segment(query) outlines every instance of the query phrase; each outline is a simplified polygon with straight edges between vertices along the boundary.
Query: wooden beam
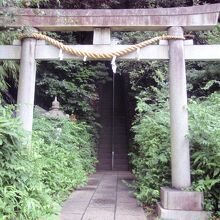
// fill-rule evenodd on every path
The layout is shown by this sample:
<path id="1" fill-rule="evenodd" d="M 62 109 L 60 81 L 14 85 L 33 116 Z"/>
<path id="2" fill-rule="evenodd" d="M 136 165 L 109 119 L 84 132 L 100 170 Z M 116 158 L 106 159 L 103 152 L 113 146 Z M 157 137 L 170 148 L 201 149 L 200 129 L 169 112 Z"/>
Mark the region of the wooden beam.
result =
<path id="1" fill-rule="evenodd" d="M 209 61 L 220 60 L 220 45 L 184 45 L 184 56 L 186 60 L 200 60 Z M 139 56 L 141 60 L 169 60 L 168 51 L 168 45 L 150 45 L 140 50 Z M 36 47 L 36 51 L 35 58 L 38 60 L 59 60 L 59 49 L 54 46 L 50 45 L 42 45 L 38 44 Z M 21 46 L 17 45 L 0 45 L 0 60 L 19 60 L 21 56 Z M 104 51 L 115 51 L 115 50 L 124 48 L 128 45 L 75 45 L 74 48 L 91 51 L 103 52 Z M 137 60 L 137 54 L 138 53 L 134 52 L 129 54 L 122 57 L 118 57 L 117 60 Z M 72 59 L 81 60 L 84 58 L 78 57 L 63 53 L 63 59 L 66 60 Z"/>
<path id="2" fill-rule="evenodd" d="M 86 9 L 84 10 L 80 9 L 76 10 L 68 9 L 40 9 L 0 7 L 0 27 L 16 27 L 29 26 L 38 28 L 39 30 L 48 31 L 93 31 L 94 28 L 103 28 L 107 27 L 114 31 L 126 31 L 165 30 L 171 26 L 180 26 L 187 30 L 202 30 L 209 29 L 216 25 L 220 10 L 220 4 L 206 4 L 208 5 L 199 6 L 176 8 L 139 9 Z"/>

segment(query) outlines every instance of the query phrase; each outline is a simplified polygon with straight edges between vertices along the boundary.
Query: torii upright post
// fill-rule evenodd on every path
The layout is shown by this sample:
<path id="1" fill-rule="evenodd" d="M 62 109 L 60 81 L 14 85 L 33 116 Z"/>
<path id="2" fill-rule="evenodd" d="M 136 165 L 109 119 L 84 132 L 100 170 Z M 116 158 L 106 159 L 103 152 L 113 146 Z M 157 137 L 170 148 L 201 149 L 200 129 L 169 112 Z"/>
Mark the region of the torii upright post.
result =
<path id="1" fill-rule="evenodd" d="M 187 137 L 188 131 L 188 123 L 187 100 L 186 72 L 185 68 L 184 47 L 183 40 L 169 40 L 169 83 L 170 105 L 171 138 L 171 158 L 172 188 L 161 187 L 161 205 L 158 203 L 159 216 L 164 219 L 179 219 L 196 220 L 194 219 L 202 220 L 207 219 L 207 213 L 202 210 L 203 198 L 203 194 L 199 192 L 190 192 L 185 189 L 191 186 L 190 169 L 190 162 L 189 141 Z M 178 36 L 183 36 L 183 27 L 171 27 L 167 30 L 169 35 Z"/>
<path id="2" fill-rule="evenodd" d="M 180 189 L 189 187 L 191 185 L 190 174 L 190 165 L 189 146 L 189 142 L 187 137 L 188 129 L 187 99 L 186 76 L 183 40 L 169 40 L 169 82 L 170 104 L 170 110 L 171 132 L 171 156 L 172 178 L 172 187 Z M 167 30 L 169 35 L 178 36 L 183 36 L 183 29 L 180 27 L 171 27 Z"/>
<path id="3" fill-rule="evenodd" d="M 31 135 L 33 120 L 33 116 L 34 100 L 35 90 L 36 68 L 35 52 L 37 40 L 32 38 L 26 38 L 22 40 L 21 45 L 21 49 L 20 70 L 19 78 L 18 91 L 17 101 L 18 107 L 18 115 L 21 119 L 23 126 L 24 130 L 28 131 Z M 31 31 L 36 31 L 36 28 Z"/>

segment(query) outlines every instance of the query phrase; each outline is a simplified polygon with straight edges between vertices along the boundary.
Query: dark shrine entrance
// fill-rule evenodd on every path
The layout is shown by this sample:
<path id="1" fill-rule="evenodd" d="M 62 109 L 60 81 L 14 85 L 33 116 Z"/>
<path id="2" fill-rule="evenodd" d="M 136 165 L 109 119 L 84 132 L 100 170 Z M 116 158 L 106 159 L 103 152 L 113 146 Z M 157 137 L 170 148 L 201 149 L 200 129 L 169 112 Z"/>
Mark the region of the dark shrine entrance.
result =
<path id="1" fill-rule="evenodd" d="M 125 102 L 125 88 L 123 76 L 116 74 L 111 75 L 111 81 L 106 82 L 100 89 L 100 103 L 99 107 L 100 117 L 100 123 L 102 127 L 100 130 L 100 134 L 98 146 L 98 160 L 99 162 L 97 166 L 97 170 L 107 170 L 126 171 L 129 169 L 128 156 L 128 145 L 127 122 L 127 112 Z"/>

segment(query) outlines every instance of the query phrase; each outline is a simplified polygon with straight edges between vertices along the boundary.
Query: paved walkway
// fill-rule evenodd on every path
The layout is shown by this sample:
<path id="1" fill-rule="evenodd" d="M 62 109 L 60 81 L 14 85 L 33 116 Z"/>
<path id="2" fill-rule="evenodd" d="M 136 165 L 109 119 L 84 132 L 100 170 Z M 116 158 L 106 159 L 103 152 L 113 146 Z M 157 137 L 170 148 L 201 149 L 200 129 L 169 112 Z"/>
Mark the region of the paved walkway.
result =
<path id="1" fill-rule="evenodd" d="M 144 212 L 141 206 L 138 205 L 137 201 L 131 193 L 128 188 L 123 181 L 124 180 L 131 182 L 133 178 L 130 172 L 99 172 L 94 174 L 89 177 L 89 181 L 87 186 L 77 190 L 73 192 L 67 200 L 63 205 L 61 212 L 61 220 L 146 220 Z"/>

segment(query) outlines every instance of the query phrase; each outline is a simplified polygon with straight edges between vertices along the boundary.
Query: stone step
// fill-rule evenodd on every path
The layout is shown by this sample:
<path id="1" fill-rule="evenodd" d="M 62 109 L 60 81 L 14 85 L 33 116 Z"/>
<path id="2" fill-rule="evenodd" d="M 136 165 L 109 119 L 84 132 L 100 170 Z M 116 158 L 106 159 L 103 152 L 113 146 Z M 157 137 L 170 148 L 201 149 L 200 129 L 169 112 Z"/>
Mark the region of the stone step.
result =
<path id="1" fill-rule="evenodd" d="M 111 156 L 109 157 L 105 157 L 107 158 L 100 157 L 98 161 L 100 162 L 98 163 L 103 163 L 110 164 L 112 160 Z"/>
<path id="2" fill-rule="evenodd" d="M 115 134 L 114 137 L 114 141 L 113 139 L 114 143 L 120 144 L 118 145 L 122 144 L 123 145 L 127 143 L 127 137 L 125 135 Z"/>
<path id="3" fill-rule="evenodd" d="M 114 165 L 114 166 L 113 170 L 118 171 L 128 171 L 129 169 L 129 165 L 125 164 L 127 165 Z"/>
<path id="4" fill-rule="evenodd" d="M 112 145 L 109 141 L 109 143 L 104 143 L 99 145 L 98 149 L 100 149 L 100 151 L 98 152 L 100 152 L 105 149 L 112 149 Z"/>
<path id="5" fill-rule="evenodd" d="M 110 157 L 106 158 L 100 157 L 98 160 L 98 164 L 101 165 L 106 164 L 111 165 L 112 162 L 112 158 Z"/>
<path id="6" fill-rule="evenodd" d="M 128 163 L 128 159 L 114 159 L 114 164 L 118 166 L 121 165 L 128 165 L 129 161 Z"/>
<path id="7" fill-rule="evenodd" d="M 103 127 L 106 126 L 112 126 L 112 118 L 106 118 L 109 116 L 103 116 L 103 119 L 101 116 L 100 121 L 100 122 Z"/>
<path id="8" fill-rule="evenodd" d="M 100 152 L 99 154 L 98 152 L 98 157 L 99 159 L 103 158 L 107 158 L 111 159 L 112 157 L 112 152 Z"/>
<path id="9" fill-rule="evenodd" d="M 123 160 L 126 161 L 128 161 L 128 155 L 123 153 L 119 154 L 120 153 L 115 153 L 114 157 L 115 159 L 116 160 L 120 162 Z M 104 158 L 106 158 L 110 159 L 112 156 L 112 152 L 108 151 L 110 152 L 100 152 L 99 151 L 98 156 L 100 160 Z"/>
<path id="10" fill-rule="evenodd" d="M 116 128 L 114 131 L 114 135 L 116 135 L 116 137 L 121 136 L 121 137 L 125 137 L 127 140 L 127 135 L 125 134 L 120 134 L 123 133 L 127 133 L 126 129 L 124 128 Z M 105 127 L 101 129 L 99 135 L 100 133 L 100 138 L 102 138 L 102 137 L 107 135 L 111 135 L 113 134 L 113 130 L 108 128 L 105 128 Z"/>
<path id="11" fill-rule="evenodd" d="M 114 144 L 113 142 L 115 148 L 122 149 L 127 149 L 127 141 L 126 140 L 122 140 L 120 141 L 114 140 Z"/>
<path id="12" fill-rule="evenodd" d="M 99 143 L 101 143 L 101 141 L 105 141 L 105 142 L 103 143 L 108 143 L 110 142 L 107 142 L 112 140 L 112 134 L 102 134 L 102 136 L 100 135 Z M 108 140 L 106 141 L 104 140 Z"/>
<path id="13" fill-rule="evenodd" d="M 126 139 L 127 141 L 127 133 L 125 129 L 123 131 L 122 129 L 120 130 L 114 131 L 114 138 Z M 113 135 L 113 131 L 109 130 L 104 130 L 100 131 L 100 137 L 107 136 L 111 136 Z"/>
<path id="14" fill-rule="evenodd" d="M 119 155 L 117 154 L 124 155 L 122 154 L 127 155 L 128 153 L 128 151 L 118 151 L 116 148 L 114 152 L 115 152 L 115 155 Z M 118 158 L 118 157 L 117 156 L 117 158 Z"/>
<path id="15" fill-rule="evenodd" d="M 114 151 L 115 154 L 128 154 L 128 150 L 127 149 L 123 149 L 123 150 L 115 148 Z"/>
<path id="16" fill-rule="evenodd" d="M 128 145 L 124 145 L 120 144 L 120 146 L 118 143 L 118 145 L 114 143 L 113 148 L 117 150 L 117 152 L 121 152 L 119 151 L 125 152 L 126 151 L 127 152 L 128 151 L 127 146 Z"/>
<path id="17" fill-rule="evenodd" d="M 111 149 L 112 147 L 112 145 L 111 140 L 107 142 L 103 142 L 105 141 L 103 140 L 99 142 L 99 146 L 98 149 Z"/>
<path id="18" fill-rule="evenodd" d="M 111 130 L 113 130 L 112 125 L 113 124 L 104 123 L 106 124 L 102 124 L 102 128 L 101 126 L 100 131 L 105 130 L 113 131 Z M 122 125 L 118 125 L 116 126 L 115 124 L 114 129 L 115 130 L 126 130 L 126 126 L 123 124 Z"/>
<path id="19" fill-rule="evenodd" d="M 111 143 L 103 143 L 105 144 L 100 145 L 102 144 L 99 145 L 98 150 L 103 151 L 101 150 L 108 149 L 112 149 L 112 147 Z"/>
<path id="20" fill-rule="evenodd" d="M 113 145 L 112 145 L 114 149 L 117 149 L 118 151 L 123 150 L 121 151 L 126 151 L 124 150 L 128 151 L 127 144 L 125 144 L 119 143 L 121 144 L 117 143 L 113 143 Z"/>
<path id="21" fill-rule="evenodd" d="M 118 171 L 128 171 L 129 169 L 129 165 L 127 164 L 123 164 L 117 165 L 119 164 L 114 164 L 114 166 L 113 170 Z M 98 169 L 96 170 L 112 170 L 112 165 L 110 164 L 98 164 L 96 168 Z"/>
<path id="22" fill-rule="evenodd" d="M 108 154 L 112 153 L 112 148 L 99 148 L 98 151 L 98 155 L 100 155 L 104 153 L 104 154 Z"/>
<path id="23" fill-rule="evenodd" d="M 100 137 L 107 136 L 107 138 L 111 138 L 112 140 L 112 132 L 111 131 L 107 132 L 101 131 L 100 133 Z M 102 139 L 103 139 L 103 138 L 102 137 Z"/>
<path id="24" fill-rule="evenodd" d="M 127 132 L 125 131 L 118 131 L 118 132 L 114 134 L 114 139 L 118 138 L 122 140 L 124 139 L 125 142 L 127 142 L 127 138 L 126 135 L 127 137 Z"/>
<path id="25" fill-rule="evenodd" d="M 99 143 L 98 148 L 111 148 L 112 146 L 112 138 L 108 138 L 110 139 L 105 139 L 109 141 L 105 141 L 104 139 L 100 140 L 99 139 Z"/>
<path id="26" fill-rule="evenodd" d="M 119 131 L 116 133 L 114 133 L 114 139 L 118 144 L 118 142 L 120 143 L 122 139 L 123 143 L 127 143 L 127 139 L 126 135 L 127 137 L 127 132 L 122 130 L 123 131 Z M 101 131 L 100 134 L 100 140 L 111 138 L 112 140 L 113 132 L 109 131 L 110 132 L 105 131 Z M 102 137 L 105 136 L 105 138 Z"/>
<path id="27" fill-rule="evenodd" d="M 110 154 L 112 152 L 111 149 L 105 148 L 107 149 L 102 149 L 100 150 L 99 148 L 98 153 L 99 154 L 105 153 L 103 154 L 108 153 Z M 99 160 L 99 157 L 98 158 Z"/>
<path id="28" fill-rule="evenodd" d="M 112 138 L 110 137 L 108 138 L 99 140 L 99 148 L 106 148 L 106 146 L 112 146 Z"/>
<path id="29" fill-rule="evenodd" d="M 121 153 L 115 153 L 114 157 L 116 158 L 114 159 L 127 159 L 128 160 L 129 156 L 128 158 L 128 154 L 123 154 L 125 153 L 119 154 Z"/>
<path id="30" fill-rule="evenodd" d="M 100 158 L 99 156 L 99 161 L 102 161 L 111 162 L 112 156 L 112 154 L 110 153 L 102 153 L 104 154 L 99 154 Z M 125 163 L 129 162 L 128 161 L 128 157 L 124 156 L 125 157 L 120 157 L 116 156 L 116 155 L 115 153 L 114 158 L 115 162 L 120 164 Z"/>
<path id="31" fill-rule="evenodd" d="M 111 122 L 112 124 L 113 116 L 111 112 L 107 112 L 104 114 L 100 114 L 100 120 L 102 120 L 104 122 Z"/>
<path id="32" fill-rule="evenodd" d="M 116 149 L 123 149 L 121 150 L 127 149 L 127 145 L 126 141 L 116 142 L 114 140 L 113 147 Z"/>
<path id="33" fill-rule="evenodd" d="M 97 170 L 101 171 L 102 170 L 112 170 L 112 165 L 110 164 L 99 164 L 98 166 L 97 164 L 97 168 L 96 166 Z"/>
<path id="34" fill-rule="evenodd" d="M 119 131 L 115 132 L 114 137 L 115 135 L 115 138 L 119 136 L 121 136 L 121 140 L 123 138 L 127 141 L 126 135 L 127 137 L 127 132 L 124 130 Z"/>
<path id="35" fill-rule="evenodd" d="M 124 122 L 122 123 L 126 122 L 126 118 L 124 117 L 119 116 L 115 115 L 114 120 L 115 118 L 115 123 Z"/>

